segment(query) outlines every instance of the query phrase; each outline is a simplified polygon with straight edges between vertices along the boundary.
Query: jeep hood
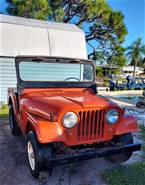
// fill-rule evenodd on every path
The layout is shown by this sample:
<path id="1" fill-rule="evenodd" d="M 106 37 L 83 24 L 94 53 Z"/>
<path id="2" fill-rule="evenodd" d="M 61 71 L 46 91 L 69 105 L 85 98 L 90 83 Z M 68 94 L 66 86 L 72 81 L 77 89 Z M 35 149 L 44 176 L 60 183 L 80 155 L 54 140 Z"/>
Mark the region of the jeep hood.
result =
<path id="1" fill-rule="evenodd" d="M 88 91 L 84 92 L 78 92 L 72 91 L 69 93 L 64 93 L 60 92 L 60 93 L 39 92 L 35 93 L 27 94 L 22 98 L 20 102 L 24 109 L 26 109 L 27 112 L 49 119 L 53 117 L 53 120 L 56 120 L 58 117 L 59 113 L 67 111 L 75 111 L 76 109 L 93 108 L 106 108 L 112 104 L 114 104 L 107 99 L 106 98 L 99 95 L 93 94 Z"/>

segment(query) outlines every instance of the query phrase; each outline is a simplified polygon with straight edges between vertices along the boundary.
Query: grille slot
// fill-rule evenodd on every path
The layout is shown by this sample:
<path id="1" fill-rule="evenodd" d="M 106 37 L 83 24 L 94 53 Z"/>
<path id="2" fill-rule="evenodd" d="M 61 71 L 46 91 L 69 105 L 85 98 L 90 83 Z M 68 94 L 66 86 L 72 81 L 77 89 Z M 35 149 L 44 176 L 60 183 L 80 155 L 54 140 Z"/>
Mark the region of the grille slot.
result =
<path id="1" fill-rule="evenodd" d="M 104 120 L 105 110 L 91 110 L 87 111 L 80 111 L 79 114 L 80 121 L 78 127 L 78 131 L 77 136 L 78 134 L 78 140 L 81 141 L 86 141 L 95 140 L 103 138 L 104 134 L 104 128 L 105 122 Z"/>

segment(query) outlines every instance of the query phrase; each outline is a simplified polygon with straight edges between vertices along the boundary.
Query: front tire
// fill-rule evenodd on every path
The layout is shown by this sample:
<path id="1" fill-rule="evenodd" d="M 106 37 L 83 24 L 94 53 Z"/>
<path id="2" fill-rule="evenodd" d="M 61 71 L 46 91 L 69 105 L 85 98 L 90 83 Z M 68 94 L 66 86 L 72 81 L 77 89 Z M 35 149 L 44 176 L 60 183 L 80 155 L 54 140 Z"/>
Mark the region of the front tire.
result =
<path id="1" fill-rule="evenodd" d="M 37 179 L 39 176 L 40 169 L 39 165 L 40 167 L 38 160 L 39 162 L 38 158 L 38 154 L 39 150 L 37 140 L 36 142 L 35 136 L 33 132 L 30 132 L 26 137 L 26 143 L 27 155 L 29 167 L 31 173 L 33 177 Z"/>
<path id="2" fill-rule="evenodd" d="M 34 178 L 38 179 L 39 177 L 40 171 L 48 170 L 50 172 L 52 169 L 51 165 L 49 163 L 49 158 L 52 157 L 53 153 L 53 151 L 52 147 L 44 144 L 40 144 L 37 140 L 35 133 L 31 131 L 31 133 L 30 131 L 26 137 L 26 143 L 27 155 L 29 167 L 31 173 Z"/>
<path id="3" fill-rule="evenodd" d="M 112 163 L 122 163 L 128 160 L 129 160 L 132 155 L 133 152 L 129 152 L 127 153 L 123 153 L 119 154 L 106 157 L 106 159 Z M 130 144 L 134 143 L 133 142 L 133 138 L 131 133 L 126 133 L 128 134 L 124 134 L 116 137 L 114 141 L 115 145 L 118 146 L 124 146 Z"/>
<path id="4" fill-rule="evenodd" d="M 10 128 L 12 135 L 16 136 L 20 136 L 22 134 L 20 129 L 17 124 L 14 113 L 13 107 L 11 104 L 9 107 L 9 122 Z"/>

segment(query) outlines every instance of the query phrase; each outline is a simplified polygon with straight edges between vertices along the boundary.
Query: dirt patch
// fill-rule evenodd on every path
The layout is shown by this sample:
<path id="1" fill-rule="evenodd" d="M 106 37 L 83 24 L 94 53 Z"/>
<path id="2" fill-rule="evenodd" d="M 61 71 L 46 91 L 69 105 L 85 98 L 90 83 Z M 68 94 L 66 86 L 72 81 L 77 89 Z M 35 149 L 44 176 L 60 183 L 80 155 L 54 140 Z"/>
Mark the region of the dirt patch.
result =
<path id="1" fill-rule="evenodd" d="M 5 185 L 37 185 L 35 184 L 42 185 L 105 185 L 105 184 L 102 180 L 101 173 L 103 170 L 116 166 L 111 164 L 104 159 L 102 158 L 93 160 L 85 161 L 71 165 L 67 166 L 63 166 L 55 167 L 51 176 L 50 175 L 49 177 L 47 173 L 42 173 L 41 178 L 42 179 L 36 180 L 31 176 L 27 164 L 24 138 L 22 137 L 16 137 L 12 136 L 9 129 L 8 122 L 7 118 L 2 118 L 0 124 L 0 184 Z M 140 159 L 140 152 L 135 152 L 132 158 L 126 163 L 130 163 L 136 161 Z M 136 139 L 140 139 L 138 134 L 134 135 Z"/>

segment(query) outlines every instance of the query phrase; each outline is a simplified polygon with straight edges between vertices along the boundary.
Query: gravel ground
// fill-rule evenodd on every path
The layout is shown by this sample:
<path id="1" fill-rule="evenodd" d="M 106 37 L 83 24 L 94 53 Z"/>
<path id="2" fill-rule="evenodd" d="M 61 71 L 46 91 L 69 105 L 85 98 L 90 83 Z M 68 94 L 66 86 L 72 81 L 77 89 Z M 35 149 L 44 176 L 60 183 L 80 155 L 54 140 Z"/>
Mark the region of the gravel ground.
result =
<path id="1" fill-rule="evenodd" d="M 115 167 L 115 165 L 113 165 L 102 158 L 83 162 L 80 162 L 72 165 L 66 166 L 55 167 L 53 172 L 51 176 L 50 176 L 46 173 L 42 173 L 40 179 L 36 180 L 31 176 L 27 165 L 25 147 L 24 138 L 22 137 L 15 137 L 11 135 L 9 128 L 7 119 L 3 119 L 3 121 L 0 117 L 0 172 L 0 184 L 3 185 L 32 185 L 36 184 L 41 185 L 105 185 L 100 175 L 103 170 L 110 168 Z M 140 152 L 135 152 L 137 153 L 134 153 L 131 159 L 127 162 L 125 163 L 131 163 L 135 161 L 140 160 Z M 134 134 L 135 140 L 139 140 L 139 134 Z"/>
<path id="2" fill-rule="evenodd" d="M 125 113 L 131 115 L 137 119 L 139 125 L 143 124 L 144 126 L 145 124 L 145 109 L 140 109 L 133 107 L 135 108 L 127 108 L 125 109 Z"/>

